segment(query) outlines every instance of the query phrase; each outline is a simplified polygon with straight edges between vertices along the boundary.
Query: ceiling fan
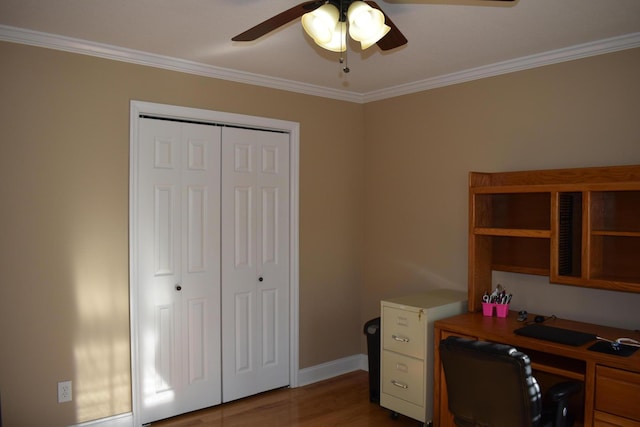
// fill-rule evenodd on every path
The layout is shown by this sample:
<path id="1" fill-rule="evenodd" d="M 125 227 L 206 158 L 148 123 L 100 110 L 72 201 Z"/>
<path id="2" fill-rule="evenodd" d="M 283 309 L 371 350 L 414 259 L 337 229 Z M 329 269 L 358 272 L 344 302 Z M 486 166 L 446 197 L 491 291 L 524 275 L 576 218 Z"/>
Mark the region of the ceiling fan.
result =
<path id="1" fill-rule="evenodd" d="M 346 0 L 312 0 L 303 2 L 268 19 L 263 22 L 232 38 L 232 41 L 253 41 L 282 26 L 302 16 L 302 25 L 305 30 L 314 40 L 317 44 L 326 49 L 343 53 L 346 49 L 346 37 L 347 31 L 352 38 L 361 43 L 363 50 L 376 43 L 381 50 L 392 50 L 407 43 L 407 39 L 391 20 L 374 1 Z M 513 0 L 495 0 L 499 1 L 515 1 Z"/>

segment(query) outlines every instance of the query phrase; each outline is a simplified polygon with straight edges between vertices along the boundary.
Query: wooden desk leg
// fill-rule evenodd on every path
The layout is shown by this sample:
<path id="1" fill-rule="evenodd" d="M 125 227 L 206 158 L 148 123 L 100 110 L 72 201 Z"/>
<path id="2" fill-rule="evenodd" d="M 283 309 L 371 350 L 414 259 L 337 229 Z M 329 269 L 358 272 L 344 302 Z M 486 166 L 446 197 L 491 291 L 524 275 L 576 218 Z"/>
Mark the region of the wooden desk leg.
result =
<path id="1" fill-rule="evenodd" d="M 587 361 L 586 368 L 584 386 L 584 427 L 592 427 L 594 422 L 595 400 L 595 388 L 596 366 L 595 362 L 591 361 Z"/>
<path id="2" fill-rule="evenodd" d="M 439 328 L 434 328 L 434 350 L 433 377 L 434 381 L 433 396 L 433 427 L 440 427 L 441 412 L 440 408 L 441 396 L 441 366 L 439 351 L 439 344 L 441 340 L 441 332 Z"/>

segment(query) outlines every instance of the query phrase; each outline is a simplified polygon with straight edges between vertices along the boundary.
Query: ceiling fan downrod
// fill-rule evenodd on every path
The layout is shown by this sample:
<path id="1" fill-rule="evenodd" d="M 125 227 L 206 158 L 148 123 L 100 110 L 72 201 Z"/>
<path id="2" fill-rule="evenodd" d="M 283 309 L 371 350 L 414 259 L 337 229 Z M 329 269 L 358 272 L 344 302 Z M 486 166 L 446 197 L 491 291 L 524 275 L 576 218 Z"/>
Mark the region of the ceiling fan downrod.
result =
<path id="1" fill-rule="evenodd" d="M 330 4 L 334 6 L 338 9 L 339 13 L 339 22 L 347 22 L 348 24 L 347 12 L 353 0 L 328 0 L 326 3 Z"/>

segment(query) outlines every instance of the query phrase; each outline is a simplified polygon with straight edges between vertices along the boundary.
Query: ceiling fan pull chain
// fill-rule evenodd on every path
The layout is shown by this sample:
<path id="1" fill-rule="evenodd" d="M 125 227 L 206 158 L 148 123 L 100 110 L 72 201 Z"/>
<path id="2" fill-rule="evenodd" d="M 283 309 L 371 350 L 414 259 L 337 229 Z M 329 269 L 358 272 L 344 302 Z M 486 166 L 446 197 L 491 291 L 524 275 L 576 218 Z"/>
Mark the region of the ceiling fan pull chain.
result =
<path id="1" fill-rule="evenodd" d="M 344 66 L 343 69 L 344 73 L 349 73 L 350 71 L 349 67 L 348 66 L 348 58 L 347 51 L 345 51 L 345 54 L 343 59 L 341 56 L 340 61 L 340 63 L 345 65 Z"/>
<path id="2" fill-rule="evenodd" d="M 348 47 L 346 39 L 347 38 L 342 36 L 343 27 L 341 25 L 340 29 L 341 33 L 341 40 L 345 43 L 344 56 L 343 58 L 342 53 L 341 51 L 340 63 L 345 65 L 343 67 L 343 72 L 349 74 L 350 70 L 348 66 Z M 340 14 L 342 17 L 343 11 L 343 4 L 342 0 L 340 0 Z M 348 22 L 348 20 L 346 20 L 346 25 L 344 28 L 345 32 L 347 30 Z"/>

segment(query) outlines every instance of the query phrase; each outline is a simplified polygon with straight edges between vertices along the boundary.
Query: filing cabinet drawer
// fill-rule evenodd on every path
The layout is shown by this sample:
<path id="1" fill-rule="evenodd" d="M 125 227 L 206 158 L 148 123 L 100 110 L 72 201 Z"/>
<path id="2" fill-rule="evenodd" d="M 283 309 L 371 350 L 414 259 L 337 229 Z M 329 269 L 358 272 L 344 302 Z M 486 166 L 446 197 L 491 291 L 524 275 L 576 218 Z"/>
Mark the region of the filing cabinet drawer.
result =
<path id="1" fill-rule="evenodd" d="M 382 319 L 383 319 L 382 331 L 383 335 L 382 340 L 383 349 L 405 354 L 420 359 L 424 359 L 426 347 L 425 338 L 426 318 L 421 310 L 405 310 L 392 307 L 383 307 Z"/>
<path id="2" fill-rule="evenodd" d="M 424 365 L 423 361 L 385 350 L 383 355 L 382 378 L 382 392 L 396 397 L 420 406 L 424 405 L 425 398 L 424 393 Z"/>
<path id="3" fill-rule="evenodd" d="M 612 414 L 632 420 L 640 421 L 640 406 L 638 403 L 638 396 L 640 396 L 640 373 L 632 372 L 598 365 L 596 369 L 595 402 L 595 409 L 604 412 Z"/>

